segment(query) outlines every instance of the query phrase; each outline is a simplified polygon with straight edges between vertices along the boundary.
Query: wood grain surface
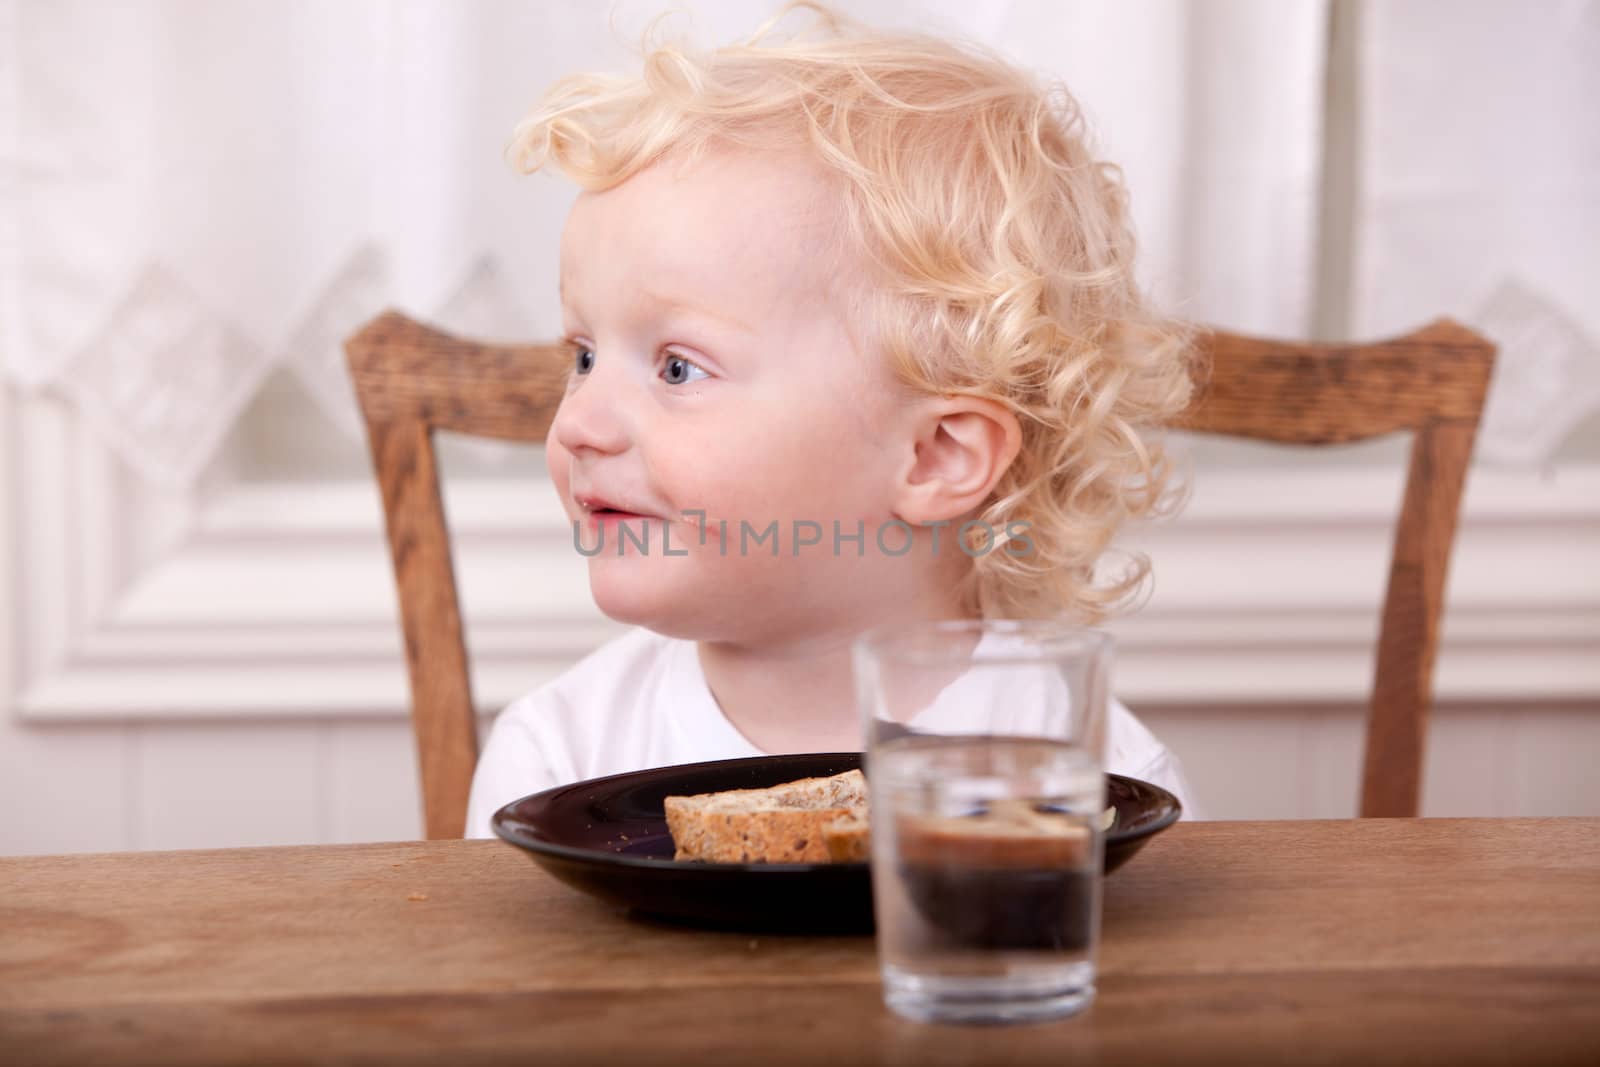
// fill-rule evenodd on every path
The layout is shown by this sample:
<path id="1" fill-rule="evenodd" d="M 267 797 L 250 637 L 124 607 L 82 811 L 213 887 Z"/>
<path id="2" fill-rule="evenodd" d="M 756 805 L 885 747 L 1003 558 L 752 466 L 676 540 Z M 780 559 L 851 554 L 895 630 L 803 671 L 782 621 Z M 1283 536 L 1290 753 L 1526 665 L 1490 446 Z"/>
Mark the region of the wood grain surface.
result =
<path id="1" fill-rule="evenodd" d="M 762 936 L 696 930 L 633 919 L 555 882 L 513 848 L 493 840 L 0 859 L 0 1059 L 7 1063 L 206 1064 L 274 1062 L 803 1063 L 1589 1063 L 1600 1049 L 1600 819 L 1525 819 L 1178 824 L 1107 882 L 1100 999 L 1086 1015 L 1060 1023 L 1001 1029 L 917 1025 L 882 1008 L 872 939 Z"/>
<path id="2" fill-rule="evenodd" d="M 1180 424 L 1190 431 L 1293 444 L 1318 445 L 1350 443 L 1437 423 L 1477 424 L 1494 362 L 1495 346 L 1480 334 L 1449 319 L 1440 319 L 1406 335 L 1362 344 L 1322 344 L 1263 338 L 1204 328 L 1195 337 L 1201 370 L 1196 398 Z"/>

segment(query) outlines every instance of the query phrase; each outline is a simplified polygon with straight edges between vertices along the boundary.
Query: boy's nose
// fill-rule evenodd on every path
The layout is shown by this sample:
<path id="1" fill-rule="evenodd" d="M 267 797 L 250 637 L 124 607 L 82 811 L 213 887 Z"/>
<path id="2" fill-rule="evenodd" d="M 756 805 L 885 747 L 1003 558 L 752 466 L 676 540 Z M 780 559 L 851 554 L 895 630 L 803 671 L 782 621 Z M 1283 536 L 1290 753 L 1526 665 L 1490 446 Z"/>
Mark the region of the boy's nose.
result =
<path id="1" fill-rule="evenodd" d="M 561 402 L 552 424 L 550 432 L 562 448 L 574 456 L 586 453 L 614 454 L 626 450 L 630 441 L 624 399 L 610 380 L 611 376 L 596 368 L 573 388 Z"/>

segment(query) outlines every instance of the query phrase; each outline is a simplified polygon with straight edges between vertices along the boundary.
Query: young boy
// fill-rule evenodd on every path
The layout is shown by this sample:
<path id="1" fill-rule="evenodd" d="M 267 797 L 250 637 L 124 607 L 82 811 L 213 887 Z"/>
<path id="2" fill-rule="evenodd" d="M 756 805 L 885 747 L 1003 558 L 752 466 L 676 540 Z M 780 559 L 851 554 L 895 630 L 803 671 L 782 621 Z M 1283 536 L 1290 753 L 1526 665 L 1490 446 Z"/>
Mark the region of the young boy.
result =
<path id="1" fill-rule="evenodd" d="M 561 303 L 573 374 L 547 443 L 548 465 L 587 561 L 594 598 L 606 615 L 638 627 L 501 713 L 473 780 L 467 835 L 484 837 L 497 807 L 539 789 L 625 770 L 718 758 L 860 748 L 849 647 L 874 625 L 941 618 L 1061 616 L 1093 621 L 1137 590 L 1144 562 L 1109 581 L 1093 569 L 1122 521 L 1160 509 L 1167 469 L 1158 444 L 1140 435 L 1180 410 L 1190 394 L 1184 340 L 1144 305 L 1132 275 L 1133 241 L 1116 172 L 1089 156 L 1071 97 L 1043 89 L 998 59 L 927 37 L 870 32 L 821 11 L 822 36 L 772 42 L 768 33 L 705 57 L 665 46 L 647 54 L 642 79 L 565 78 L 517 131 L 512 150 L 526 172 L 552 162 L 583 186 L 561 241 Z M 1187 793 L 1177 761 L 1119 703 L 1110 709 L 1108 768 Z"/>

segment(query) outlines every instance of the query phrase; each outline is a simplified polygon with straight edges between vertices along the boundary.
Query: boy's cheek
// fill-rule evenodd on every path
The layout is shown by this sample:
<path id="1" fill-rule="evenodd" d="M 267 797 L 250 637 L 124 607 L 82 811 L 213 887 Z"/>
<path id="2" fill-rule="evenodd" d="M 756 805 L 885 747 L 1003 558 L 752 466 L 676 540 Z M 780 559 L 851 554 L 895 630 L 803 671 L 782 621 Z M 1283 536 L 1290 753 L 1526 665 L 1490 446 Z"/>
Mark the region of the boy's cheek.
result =
<path id="1" fill-rule="evenodd" d="M 825 417 L 794 423 L 781 415 L 761 422 L 724 427 L 725 432 L 677 436 L 670 450 L 654 450 L 650 465 L 670 476 L 669 498 L 679 507 L 703 508 L 710 518 L 787 523 L 797 519 L 823 521 L 879 511 L 875 496 L 864 483 L 878 480 L 865 461 L 878 457 L 864 454 L 859 439 L 844 440 L 844 430 Z"/>
<path id="2" fill-rule="evenodd" d="M 553 436 L 547 439 L 545 449 L 547 470 L 564 510 L 572 518 L 570 496 L 570 468 L 569 455 L 555 440 Z"/>

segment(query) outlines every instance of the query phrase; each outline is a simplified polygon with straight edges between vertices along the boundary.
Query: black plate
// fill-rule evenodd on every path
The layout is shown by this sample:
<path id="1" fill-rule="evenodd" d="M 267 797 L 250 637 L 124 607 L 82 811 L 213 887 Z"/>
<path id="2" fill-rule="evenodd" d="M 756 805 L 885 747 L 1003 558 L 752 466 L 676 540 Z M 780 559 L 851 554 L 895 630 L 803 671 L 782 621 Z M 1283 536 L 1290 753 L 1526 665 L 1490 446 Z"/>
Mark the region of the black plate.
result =
<path id="1" fill-rule="evenodd" d="M 762 788 L 801 778 L 836 774 L 860 767 L 859 752 L 760 757 L 663 767 L 589 780 L 541 792 L 506 805 L 493 816 L 492 826 L 500 838 L 529 852 L 532 859 L 556 877 L 585 892 L 648 916 L 703 925 L 749 930 L 804 932 L 864 932 L 872 930 L 872 901 L 867 863 L 730 864 L 677 861 L 664 816 L 663 798 L 742 788 Z M 1174 795 L 1156 786 L 1119 775 L 1107 775 L 1108 801 L 1119 815 L 1105 842 L 1105 868 L 1108 873 L 1125 863 L 1155 834 L 1178 820 L 1181 809 Z"/>

